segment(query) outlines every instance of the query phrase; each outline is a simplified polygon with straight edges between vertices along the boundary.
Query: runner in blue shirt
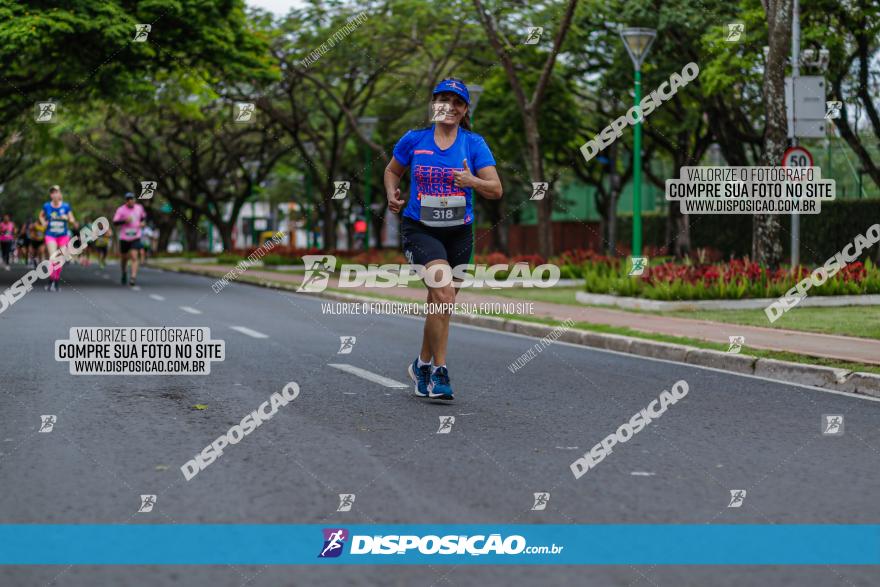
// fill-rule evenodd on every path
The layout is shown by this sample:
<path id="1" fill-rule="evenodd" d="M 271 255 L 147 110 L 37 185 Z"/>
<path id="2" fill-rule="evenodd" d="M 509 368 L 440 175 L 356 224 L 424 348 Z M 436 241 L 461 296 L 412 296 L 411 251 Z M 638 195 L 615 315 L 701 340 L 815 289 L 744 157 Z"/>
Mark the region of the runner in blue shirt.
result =
<path id="1" fill-rule="evenodd" d="M 409 262 L 426 267 L 427 303 L 432 304 L 453 304 L 457 290 L 451 282 L 451 268 L 469 262 L 473 245 L 473 196 L 477 193 L 488 199 L 500 199 L 503 191 L 493 156 L 483 137 L 470 130 L 469 93 L 463 80 L 451 78 L 442 81 L 435 87 L 431 104 L 433 125 L 423 129 L 408 131 L 398 142 L 383 176 L 389 208 L 394 214 L 403 210 L 401 222 L 404 252 Z M 446 357 L 451 311 L 427 313 L 420 355 L 408 367 L 409 376 L 414 380 L 416 396 L 444 400 L 453 400 Z M 410 195 L 404 206 L 398 185 L 407 167 L 411 167 Z"/>

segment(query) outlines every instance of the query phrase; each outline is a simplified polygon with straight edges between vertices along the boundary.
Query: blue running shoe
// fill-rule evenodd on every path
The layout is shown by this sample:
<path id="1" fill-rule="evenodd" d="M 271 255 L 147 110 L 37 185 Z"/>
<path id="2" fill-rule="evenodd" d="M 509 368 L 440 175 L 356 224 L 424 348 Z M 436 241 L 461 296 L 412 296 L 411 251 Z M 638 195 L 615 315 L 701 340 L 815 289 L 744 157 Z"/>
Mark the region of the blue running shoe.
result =
<path id="1" fill-rule="evenodd" d="M 453 392 L 451 385 L 447 367 L 437 367 L 431 375 L 428 387 L 428 397 L 434 399 L 450 401 L 454 399 Z"/>
<path id="2" fill-rule="evenodd" d="M 419 397 L 428 397 L 428 384 L 430 379 L 432 367 L 429 363 L 420 368 L 418 366 L 418 359 L 416 359 L 408 367 L 408 372 L 410 377 L 416 384 L 414 391 L 414 394 Z"/>

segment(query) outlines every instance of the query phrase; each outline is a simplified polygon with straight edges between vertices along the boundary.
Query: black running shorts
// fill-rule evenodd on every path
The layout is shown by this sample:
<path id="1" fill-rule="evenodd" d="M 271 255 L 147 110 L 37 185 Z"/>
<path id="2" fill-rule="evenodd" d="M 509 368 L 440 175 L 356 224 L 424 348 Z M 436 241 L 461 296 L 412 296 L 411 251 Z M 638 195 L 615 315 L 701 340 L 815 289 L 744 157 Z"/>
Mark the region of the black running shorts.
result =
<path id="1" fill-rule="evenodd" d="M 128 241 L 119 239 L 120 250 L 121 254 L 125 254 L 132 250 L 137 250 L 142 248 L 142 245 L 140 239 Z"/>
<path id="2" fill-rule="evenodd" d="M 401 226 L 404 253 L 408 261 L 413 264 L 426 265 L 431 261 L 441 259 L 447 261 L 451 267 L 469 263 L 473 246 L 472 224 L 448 227 L 431 227 L 406 217 L 402 217 Z"/>

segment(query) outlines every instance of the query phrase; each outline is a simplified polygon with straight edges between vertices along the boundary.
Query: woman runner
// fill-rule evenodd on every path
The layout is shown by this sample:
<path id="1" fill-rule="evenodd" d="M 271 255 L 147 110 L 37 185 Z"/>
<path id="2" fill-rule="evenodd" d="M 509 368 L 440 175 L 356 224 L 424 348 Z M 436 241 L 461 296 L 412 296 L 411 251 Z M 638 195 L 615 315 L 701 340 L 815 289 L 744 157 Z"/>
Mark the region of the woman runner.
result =
<path id="1" fill-rule="evenodd" d="M 63 197 L 59 186 L 55 185 L 50 188 L 50 201 L 45 203 L 40 213 L 40 220 L 43 225 L 47 226 L 45 234 L 45 242 L 49 259 L 55 251 L 67 245 L 70 240 L 71 224 L 75 226 L 76 222 L 71 205 L 63 201 Z M 46 289 L 50 291 L 60 291 L 59 281 L 63 265 L 59 263 L 54 263 Z"/>
<path id="2" fill-rule="evenodd" d="M 2 223 L 0 221 L 0 249 L 5 267 L 5 270 L 10 271 L 10 258 L 15 240 L 16 227 L 9 214 L 4 214 Z"/>
<path id="3" fill-rule="evenodd" d="M 404 252 L 410 263 L 425 266 L 428 306 L 442 304 L 448 309 L 455 301 L 456 289 L 451 282 L 451 267 L 469 263 L 472 249 L 473 191 L 488 199 L 500 199 L 503 192 L 493 156 L 483 137 L 470 131 L 469 92 L 463 80 L 451 78 L 440 82 L 433 91 L 432 106 L 434 124 L 426 128 L 408 131 L 397 143 L 383 177 L 389 208 L 394 214 L 403 209 L 401 224 Z M 446 359 L 451 311 L 428 311 L 425 322 L 420 353 L 407 369 L 415 384 L 415 395 L 442 400 L 454 400 Z M 400 198 L 399 183 L 407 167 L 411 167 L 410 195 L 406 203 Z"/>

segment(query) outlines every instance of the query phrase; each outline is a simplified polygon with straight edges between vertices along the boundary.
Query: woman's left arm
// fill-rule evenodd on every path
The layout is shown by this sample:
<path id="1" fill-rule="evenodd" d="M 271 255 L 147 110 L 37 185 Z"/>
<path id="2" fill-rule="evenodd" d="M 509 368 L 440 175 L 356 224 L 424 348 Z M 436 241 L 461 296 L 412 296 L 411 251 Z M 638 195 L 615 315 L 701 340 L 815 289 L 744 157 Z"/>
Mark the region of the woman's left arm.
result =
<path id="1" fill-rule="evenodd" d="M 485 198 L 490 199 L 500 199 L 503 194 L 503 188 L 495 166 L 487 166 L 478 170 L 476 177 L 471 173 L 468 167 L 467 160 L 463 160 L 464 170 L 453 172 L 455 187 L 472 188 Z"/>

